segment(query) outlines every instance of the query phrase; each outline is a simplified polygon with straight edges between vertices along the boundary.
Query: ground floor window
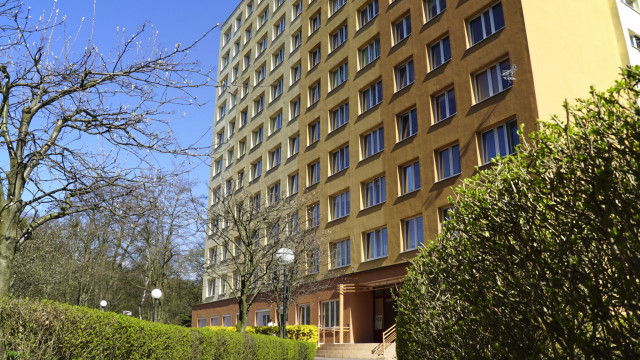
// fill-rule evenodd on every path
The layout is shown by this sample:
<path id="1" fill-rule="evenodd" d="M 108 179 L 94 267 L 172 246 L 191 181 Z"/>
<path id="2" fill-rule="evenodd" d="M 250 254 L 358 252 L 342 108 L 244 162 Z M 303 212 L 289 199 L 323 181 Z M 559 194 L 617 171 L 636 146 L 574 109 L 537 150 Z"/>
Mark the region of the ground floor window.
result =
<path id="1" fill-rule="evenodd" d="M 213 316 L 215 317 L 211 317 L 210 324 L 212 326 L 219 326 L 219 317 L 217 316 Z"/>
<path id="2" fill-rule="evenodd" d="M 256 311 L 256 326 L 267 326 L 267 325 L 270 321 L 270 310 L 268 309 L 263 309 L 265 310 L 260 310 Z"/>
<path id="3" fill-rule="evenodd" d="M 304 305 L 299 305 L 298 308 L 298 324 L 301 325 L 310 325 L 310 304 L 306 304 Z"/>
<path id="4" fill-rule="evenodd" d="M 339 300 L 332 300 L 334 301 L 322 302 L 322 317 L 321 322 L 324 327 L 339 327 L 339 317 L 340 307 Z"/>
<path id="5" fill-rule="evenodd" d="M 231 326 L 231 315 L 223 315 L 222 320 L 223 318 L 223 326 L 227 327 Z"/>
<path id="6" fill-rule="evenodd" d="M 199 318 L 198 321 L 198 327 L 201 328 L 207 326 L 207 319 L 205 318 Z"/>

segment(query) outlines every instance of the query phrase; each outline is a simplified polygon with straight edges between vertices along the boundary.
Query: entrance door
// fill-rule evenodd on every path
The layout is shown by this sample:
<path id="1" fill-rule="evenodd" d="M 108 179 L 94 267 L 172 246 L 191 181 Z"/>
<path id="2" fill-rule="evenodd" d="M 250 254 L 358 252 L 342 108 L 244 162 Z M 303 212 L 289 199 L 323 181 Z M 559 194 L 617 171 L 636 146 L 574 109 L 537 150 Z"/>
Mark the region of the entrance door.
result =
<path id="1" fill-rule="evenodd" d="M 374 324 L 374 342 L 382 342 L 383 332 L 396 323 L 396 317 L 395 302 L 391 294 L 394 288 L 386 288 L 388 289 L 374 291 L 374 304 L 373 308 Z"/>

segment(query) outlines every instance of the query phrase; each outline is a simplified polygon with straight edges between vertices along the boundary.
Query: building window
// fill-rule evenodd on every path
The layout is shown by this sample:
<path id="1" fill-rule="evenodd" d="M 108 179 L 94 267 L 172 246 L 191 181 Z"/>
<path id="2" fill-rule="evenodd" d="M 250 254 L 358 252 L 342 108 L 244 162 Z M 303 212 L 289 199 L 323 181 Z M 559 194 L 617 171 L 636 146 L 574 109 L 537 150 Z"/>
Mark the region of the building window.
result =
<path id="1" fill-rule="evenodd" d="M 255 75 L 255 83 L 256 85 L 265 79 L 266 73 L 266 63 L 264 64 L 256 70 Z"/>
<path id="2" fill-rule="evenodd" d="M 260 144 L 263 140 L 263 128 L 264 127 L 260 126 L 252 132 L 252 147 L 254 147 Z"/>
<path id="3" fill-rule="evenodd" d="M 398 91 L 413 83 L 415 79 L 414 69 L 414 65 L 413 60 L 410 60 L 395 68 L 396 91 Z"/>
<path id="4" fill-rule="evenodd" d="M 319 272 L 320 264 L 320 257 L 319 250 L 315 250 L 310 252 L 307 254 L 307 273 L 310 274 L 318 273 Z"/>
<path id="5" fill-rule="evenodd" d="M 214 169 L 215 174 L 219 174 L 222 172 L 223 168 L 223 159 L 224 158 L 220 157 L 219 158 L 215 160 Z"/>
<path id="6" fill-rule="evenodd" d="M 285 17 L 283 16 L 274 26 L 273 35 L 274 39 L 276 38 L 284 32 L 285 28 Z"/>
<path id="7" fill-rule="evenodd" d="M 239 40 L 234 43 L 234 58 L 240 51 L 240 40 Z"/>
<path id="8" fill-rule="evenodd" d="M 308 125 L 309 142 L 309 146 L 310 145 L 314 143 L 320 139 L 320 123 L 321 122 L 317 121 Z"/>
<path id="9" fill-rule="evenodd" d="M 411 34 L 411 19 L 410 14 L 408 14 L 397 22 L 393 24 L 394 44 L 397 44 Z"/>
<path id="10" fill-rule="evenodd" d="M 363 186 L 363 201 L 364 209 L 382 203 L 386 201 L 386 180 L 384 175 L 365 183 Z"/>
<path id="11" fill-rule="evenodd" d="M 257 52 L 256 57 L 260 56 L 267 48 L 268 42 L 268 40 L 266 36 L 257 42 Z"/>
<path id="12" fill-rule="evenodd" d="M 292 13 L 292 20 L 297 18 L 297 17 L 301 15 L 302 11 L 302 2 L 301 0 L 293 4 Z"/>
<path id="13" fill-rule="evenodd" d="M 381 52 L 380 46 L 380 42 L 379 38 L 377 38 L 371 42 L 366 46 L 359 51 L 360 55 L 360 68 L 363 68 L 376 59 L 380 56 Z"/>
<path id="14" fill-rule="evenodd" d="M 269 202 L 270 204 L 274 204 L 277 203 L 280 199 L 280 183 L 278 182 L 273 185 L 267 189 Z"/>
<path id="15" fill-rule="evenodd" d="M 226 192 L 226 196 L 227 196 L 231 195 L 234 189 L 233 184 L 233 178 L 231 177 L 232 178 L 228 178 L 225 183 Z"/>
<path id="16" fill-rule="evenodd" d="M 226 114 L 227 110 L 226 101 L 223 105 L 219 106 L 218 111 L 218 120 L 222 119 Z"/>
<path id="17" fill-rule="evenodd" d="M 433 104 L 435 123 L 439 122 L 452 116 L 456 114 L 456 108 L 454 88 L 451 88 L 433 97 Z"/>
<path id="18" fill-rule="evenodd" d="M 299 63 L 292 67 L 291 70 L 291 84 L 293 84 L 300 80 L 301 76 L 301 64 Z"/>
<path id="19" fill-rule="evenodd" d="M 289 157 L 298 154 L 300 146 L 300 136 L 301 135 L 297 134 L 289 138 Z"/>
<path id="20" fill-rule="evenodd" d="M 635 48 L 640 50 L 640 36 L 634 34 L 630 34 L 630 38 L 631 44 Z M 634 3 L 637 4 L 637 3 L 638 2 Z M 640 11 L 639 9 L 638 11 Z"/>
<path id="21" fill-rule="evenodd" d="M 299 187 L 299 175 L 300 174 L 296 173 L 291 175 L 288 178 L 288 187 L 289 185 L 288 191 L 289 195 L 293 195 L 298 193 Z"/>
<path id="22" fill-rule="evenodd" d="M 339 325 L 340 309 L 340 305 L 339 300 L 335 300 L 331 301 L 321 303 L 322 310 L 321 314 L 322 316 L 321 322 L 323 328 L 327 328 L 338 327 Z"/>
<path id="23" fill-rule="evenodd" d="M 273 64 L 272 68 L 274 69 L 284 61 L 284 47 L 281 47 L 279 50 L 272 55 L 272 64 Z"/>
<path id="24" fill-rule="evenodd" d="M 307 304 L 303 305 L 299 305 L 298 308 L 298 325 L 310 325 L 310 304 Z"/>
<path id="25" fill-rule="evenodd" d="M 216 264 L 218 261 L 218 251 L 217 247 L 213 247 L 209 249 L 209 259 L 212 264 Z"/>
<path id="26" fill-rule="evenodd" d="M 308 181 L 309 185 L 313 185 L 319 182 L 320 178 L 320 163 L 319 161 L 315 161 L 315 162 L 308 165 Z"/>
<path id="27" fill-rule="evenodd" d="M 488 9 L 473 19 L 469 20 L 468 24 L 469 42 L 472 46 L 486 38 L 501 29 L 505 26 L 502 7 L 501 3 L 497 3 L 497 4 Z"/>
<path id="28" fill-rule="evenodd" d="M 332 15 L 338 11 L 340 9 L 346 4 L 346 0 L 331 0 L 331 13 Z"/>
<path id="29" fill-rule="evenodd" d="M 319 202 L 308 207 L 307 211 L 308 221 L 308 225 L 310 228 L 314 228 L 319 226 L 320 224 L 320 207 Z"/>
<path id="30" fill-rule="evenodd" d="M 218 316 L 214 316 L 210 318 L 210 326 L 219 326 L 219 318 Z M 222 286 L 223 281 L 221 279 L 221 288 Z M 223 294 L 222 292 L 219 294 Z"/>
<path id="31" fill-rule="evenodd" d="M 397 116 L 397 122 L 399 141 L 401 141 L 416 134 L 418 130 L 417 111 L 415 108 Z"/>
<path id="32" fill-rule="evenodd" d="M 333 51 L 342 45 L 347 40 L 348 32 L 347 24 L 342 25 L 337 31 L 330 35 L 331 41 L 331 51 Z"/>
<path id="33" fill-rule="evenodd" d="M 216 292 L 216 279 L 214 278 L 210 279 L 208 279 L 207 296 L 211 297 L 216 295 L 215 290 Z"/>
<path id="34" fill-rule="evenodd" d="M 246 152 L 246 140 L 244 137 L 239 143 L 238 148 L 239 146 L 239 152 L 238 150 L 239 156 L 239 157 L 244 156 Z"/>
<path id="35" fill-rule="evenodd" d="M 486 131 L 481 134 L 482 158 L 484 164 L 488 164 L 494 157 L 501 156 L 503 157 L 515 153 L 516 147 L 519 143 L 518 128 L 515 118 L 490 130 Z"/>
<path id="36" fill-rule="evenodd" d="M 265 310 L 260 310 L 256 311 L 256 326 L 266 326 L 269 324 L 270 320 L 270 310 L 268 309 L 263 309 Z"/>
<path id="37" fill-rule="evenodd" d="M 474 87 L 476 99 L 476 102 L 480 102 L 511 87 L 512 84 L 501 76 L 502 71 L 510 70 L 510 64 L 509 59 L 505 60 L 501 61 L 474 75 Z"/>
<path id="38" fill-rule="evenodd" d="M 300 47 L 301 43 L 302 34 L 301 31 L 298 31 L 298 32 L 293 35 L 292 34 L 291 44 L 292 52 L 298 48 Z"/>
<path id="39" fill-rule="evenodd" d="M 276 83 L 272 84 L 271 89 L 271 101 L 275 100 L 282 94 L 283 90 L 283 80 L 281 77 Z"/>
<path id="40" fill-rule="evenodd" d="M 227 284 L 226 279 L 222 278 L 221 277 L 220 286 L 220 293 L 221 295 L 225 295 L 227 291 Z M 218 317 L 216 317 L 216 322 L 218 321 Z"/>
<path id="41" fill-rule="evenodd" d="M 364 239 L 365 243 L 365 254 L 366 260 L 370 260 L 385 257 L 388 255 L 387 242 L 387 229 L 386 227 L 378 229 L 365 233 Z"/>
<path id="42" fill-rule="evenodd" d="M 384 127 L 380 127 L 362 136 L 362 154 L 363 160 L 375 154 L 384 150 Z"/>
<path id="43" fill-rule="evenodd" d="M 205 318 L 198 318 L 198 328 L 202 328 L 207 326 L 207 319 Z"/>
<path id="44" fill-rule="evenodd" d="M 222 316 L 223 322 L 223 326 L 227 327 L 231 326 L 231 315 L 224 315 Z"/>
<path id="45" fill-rule="evenodd" d="M 237 174 L 237 183 L 238 188 L 239 188 L 243 187 L 244 183 L 244 170 L 239 170 Z"/>
<path id="46" fill-rule="evenodd" d="M 229 63 L 230 56 L 229 52 L 228 52 L 224 54 L 222 58 L 222 68 L 225 68 Z"/>
<path id="47" fill-rule="evenodd" d="M 248 110 L 246 109 L 244 110 L 242 110 L 240 116 L 240 127 L 244 127 L 247 124 L 248 120 Z"/>
<path id="48" fill-rule="evenodd" d="M 379 81 L 372 85 L 361 92 L 361 113 L 363 113 L 370 109 L 381 102 L 382 102 L 382 83 L 383 82 Z"/>
<path id="49" fill-rule="evenodd" d="M 344 125 L 348 123 L 349 119 L 349 106 L 348 102 L 342 104 L 335 109 L 331 110 L 331 131 L 333 131 Z"/>
<path id="50" fill-rule="evenodd" d="M 447 222 L 451 220 L 452 213 L 453 211 L 453 207 L 449 206 L 447 207 L 441 208 L 439 211 L 440 228 L 442 231 L 445 227 Z"/>
<path id="51" fill-rule="evenodd" d="M 278 114 L 270 119 L 270 123 L 271 133 L 272 134 L 279 130 L 282 126 L 282 112 L 279 112 Z"/>
<path id="52" fill-rule="evenodd" d="M 250 26 L 245 32 L 245 45 L 251 40 L 252 36 L 252 29 Z"/>
<path id="53" fill-rule="evenodd" d="M 310 29 L 310 35 L 314 33 L 320 28 L 321 24 L 321 13 L 319 12 L 317 13 L 309 19 Z"/>
<path id="54" fill-rule="evenodd" d="M 448 178 L 460 174 L 461 172 L 460 155 L 459 146 L 457 144 L 442 150 L 438 151 L 438 166 L 439 180 L 447 179 Z"/>
<path id="55" fill-rule="evenodd" d="M 300 97 L 298 97 L 291 102 L 290 103 L 290 120 L 295 118 L 300 115 Z"/>
<path id="56" fill-rule="evenodd" d="M 253 9 L 253 2 L 251 2 L 247 4 L 246 9 L 246 17 L 248 17 L 251 13 L 252 15 Z"/>
<path id="57" fill-rule="evenodd" d="M 347 82 L 348 74 L 348 63 L 346 62 L 339 66 L 335 70 L 331 72 L 331 88 L 332 90 L 344 83 L 346 80 Z"/>
<path id="58" fill-rule="evenodd" d="M 244 99 L 249 92 L 249 80 L 247 79 L 248 80 L 244 82 L 242 86 L 242 98 Z"/>
<path id="59" fill-rule="evenodd" d="M 263 94 L 255 100 L 254 101 L 254 116 L 260 113 L 264 108 L 264 94 Z"/>
<path id="60" fill-rule="evenodd" d="M 331 267 L 336 268 L 345 266 L 350 265 L 350 239 L 344 239 L 346 240 L 337 241 L 330 244 L 331 258 Z"/>
<path id="61" fill-rule="evenodd" d="M 260 192 L 256 192 L 250 200 L 254 211 L 259 211 L 261 206 L 261 196 Z M 259 246 L 259 232 L 256 231 L 254 235 L 254 244 L 258 244 Z M 228 249 L 229 248 L 225 247 L 225 254 L 228 253 Z"/>
<path id="62" fill-rule="evenodd" d="M 400 179 L 401 195 L 403 195 L 417 190 L 421 188 L 420 169 L 419 161 L 400 167 Z"/>
<path id="63" fill-rule="evenodd" d="M 229 166 L 233 163 L 234 157 L 234 149 L 232 148 L 227 151 L 227 166 Z"/>
<path id="64" fill-rule="evenodd" d="M 233 92 L 235 93 L 232 93 L 230 98 L 231 104 L 231 108 L 234 108 L 237 103 L 237 92 Z"/>
<path id="65" fill-rule="evenodd" d="M 251 53 L 249 53 L 244 56 L 244 68 L 245 70 L 249 68 L 251 64 Z"/>
<path id="66" fill-rule="evenodd" d="M 260 159 L 251 165 L 251 170 L 252 180 L 254 180 L 260 177 L 261 176 L 262 164 L 262 160 Z"/>
<path id="67" fill-rule="evenodd" d="M 277 148 L 270 152 L 269 153 L 269 158 L 270 168 L 277 166 L 281 163 L 281 147 L 277 147 Z"/>
<path id="68" fill-rule="evenodd" d="M 349 167 L 349 147 L 350 146 L 346 145 L 336 151 L 331 153 L 330 157 L 331 169 L 331 175 L 335 174 Z"/>
<path id="69" fill-rule="evenodd" d="M 427 20 L 429 20 L 433 18 L 445 10 L 446 10 L 446 0 L 426 0 L 425 3 L 425 10 L 427 14 Z"/>
<path id="70" fill-rule="evenodd" d="M 331 220 L 335 220 L 350 215 L 350 193 L 348 190 L 344 192 L 334 196 L 330 197 Z"/>
<path id="71" fill-rule="evenodd" d="M 259 15 L 258 20 L 258 28 L 262 27 L 267 21 L 269 17 L 269 10 L 267 7 L 263 13 Z"/>
<path id="72" fill-rule="evenodd" d="M 319 101 L 320 99 L 320 82 L 318 82 L 310 87 L 309 88 L 309 104 L 312 105 Z"/>
<path id="73" fill-rule="evenodd" d="M 403 220 L 403 230 L 404 250 L 406 251 L 416 249 L 420 245 L 424 244 L 423 225 L 423 221 L 422 216 L 418 216 L 410 219 Z"/>
<path id="74" fill-rule="evenodd" d="M 379 9 L 378 0 L 372 0 L 363 8 L 359 12 L 359 19 L 360 27 L 363 27 L 365 25 L 378 15 Z"/>
<path id="75" fill-rule="evenodd" d="M 451 59 L 451 54 L 450 47 L 449 36 L 447 36 L 442 39 L 429 47 L 431 70 L 433 70 Z"/>
<path id="76" fill-rule="evenodd" d="M 310 68 L 312 68 L 316 66 L 320 63 L 321 57 L 321 52 L 320 46 L 318 46 L 312 50 L 309 54 L 309 58 Z"/>

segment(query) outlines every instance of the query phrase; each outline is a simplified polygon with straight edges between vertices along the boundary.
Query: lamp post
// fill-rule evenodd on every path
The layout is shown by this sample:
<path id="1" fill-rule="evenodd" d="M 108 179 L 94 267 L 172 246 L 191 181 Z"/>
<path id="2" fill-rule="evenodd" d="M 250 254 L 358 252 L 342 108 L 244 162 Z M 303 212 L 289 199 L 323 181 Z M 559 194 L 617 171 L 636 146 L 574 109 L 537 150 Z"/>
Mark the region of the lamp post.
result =
<path id="1" fill-rule="evenodd" d="M 286 337 L 286 322 L 287 300 L 287 287 L 286 266 L 291 264 L 294 261 L 295 257 L 293 250 L 286 248 L 282 248 L 276 251 L 276 258 L 278 262 L 283 268 L 283 303 L 282 314 L 281 335 L 284 340 Z"/>
<path id="2" fill-rule="evenodd" d="M 161 290 L 156 288 L 157 289 L 152 290 L 151 295 L 151 296 L 154 300 L 154 305 L 152 321 L 155 322 L 156 322 L 157 303 L 158 299 L 160 299 L 162 295 L 162 291 Z"/>
<path id="3" fill-rule="evenodd" d="M 101 300 L 100 302 L 100 306 L 102 311 L 105 311 L 105 309 L 107 305 L 108 304 L 106 300 Z"/>

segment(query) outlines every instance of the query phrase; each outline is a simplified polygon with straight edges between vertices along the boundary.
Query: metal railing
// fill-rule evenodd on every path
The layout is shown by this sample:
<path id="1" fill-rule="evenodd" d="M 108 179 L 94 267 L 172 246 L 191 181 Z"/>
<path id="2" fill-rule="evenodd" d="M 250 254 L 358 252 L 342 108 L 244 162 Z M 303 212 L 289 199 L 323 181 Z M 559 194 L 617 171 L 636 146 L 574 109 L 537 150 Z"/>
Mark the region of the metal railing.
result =
<path id="1" fill-rule="evenodd" d="M 394 342 L 396 341 L 397 336 L 396 327 L 396 323 L 389 328 L 383 332 L 383 341 L 372 350 L 372 354 L 380 356 L 384 356 L 386 348 L 390 346 Z"/>

